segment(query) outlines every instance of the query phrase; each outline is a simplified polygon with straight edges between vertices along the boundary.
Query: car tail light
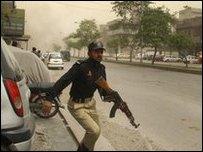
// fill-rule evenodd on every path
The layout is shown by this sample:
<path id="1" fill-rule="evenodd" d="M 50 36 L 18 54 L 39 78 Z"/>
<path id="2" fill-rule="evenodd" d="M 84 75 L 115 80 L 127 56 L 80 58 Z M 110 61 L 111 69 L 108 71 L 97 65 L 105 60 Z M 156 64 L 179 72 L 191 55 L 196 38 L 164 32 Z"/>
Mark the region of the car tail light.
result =
<path id="1" fill-rule="evenodd" d="M 18 87 L 15 81 L 7 79 L 4 81 L 5 87 L 6 89 L 12 105 L 14 109 L 14 110 L 18 116 L 23 117 L 23 105 L 20 94 Z"/>

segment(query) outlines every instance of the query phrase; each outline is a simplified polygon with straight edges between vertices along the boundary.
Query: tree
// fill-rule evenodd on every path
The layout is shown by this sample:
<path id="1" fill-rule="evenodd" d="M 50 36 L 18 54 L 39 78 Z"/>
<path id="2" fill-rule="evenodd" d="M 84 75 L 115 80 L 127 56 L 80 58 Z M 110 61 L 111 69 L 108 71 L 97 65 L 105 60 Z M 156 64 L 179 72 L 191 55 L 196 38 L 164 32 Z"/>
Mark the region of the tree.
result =
<path id="1" fill-rule="evenodd" d="M 117 35 L 113 37 L 110 37 L 107 41 L 107 47 L 110 48 L 111 51 L 113 49 L 115 52 L 116 56 L 116 60 L 117 62 L 118 58 L 117 56 L 119 47 L 124 48 L 126 45 L 128 40 L 127 40 L 125 36 L 121 35 Z"/>
<path id="2" fill-rule="evenodd" d="M 137 48 L 139 46 L 141 49 L 141 54 L 142 52 L 142 46 L 143 48 L 142 41 L 142 37 L 138 37 L 137 34 L 138 29 L 141 29 L 142 27 L 140 20 L 142 15 L 143 11 L 148 8 L 149 4 L 151 4 L 151 2 L 147 1 L 116 1 L 112 3 L 113 5 L 113 7 L 112 8 L 115 13 L 122 18 L 122 23 L 119 25 L 123 25 L 124 28 L 123 28 L 126 33 L 125 37 L 126 36 L 128 40 L 128 45 L 130 48 L 130 61 L 132 61 L 132 54 L 133 50 Z M 142 57 L 140 61 L 141 63 L 142 61 Z"/>
<path id="3" fill-rule="evenodd" d="M 143 11 L 143 14 L 141 18 L 141 23 L 143 28 L 138 30 L 138 37 L 142 37 L 143 38 L 143 42 L 145 46 L 153 47 L 155 51 L 153 56 L 152 63 L 153 65 L 154 63 L 156 54 L 159 48 L 162 47 L 167 44 L 167 41 L 171 32 L 171 25 L 173 22 L 173 18 L 171 14 L 170 16 L 169 10 L 163 10 L 163 7 L 159 7 L 157 8 L 148 8 Z"/>
<path id="4" fill-rule="evenodd" d="M 77 41 L 78 42 L 70 42 L 69 40 L 69 46 L 70 44 L 71 43 L 72 43 L 71 45 L 75 47 L 76 49 L 77 45 L 79 50 L 83 48 L 83 47 L 87 47 L 91 42 L 99 38 L 100 34 L 94 19 L 93 20 L 89 20 L 85 19 L 84 20 L 80 22 L 79 27 L 76 31 L 76 32 L 71 34 L 70 36 L 69 34 L 69 39 L 72 38 L 76 39 Z"/>
<path id="5" fill-rule="evenodd" d="M 85 19 L 86 20 L 81 21 L 79 27 L 76 31 L 75 37 L 80 38 L 80 42 L 83 47 L 89 46 L 87 45 L 89 44 L 94 40 L 98 38 L 99 38 L 100 34 L 94 19 L 93 20 L 89 20 Z"/>
<path id="6" fill-rule="evenodd" d="M 53 50 L 57 52 L 61 50 L 61 46 L 57 44 L 53 43 L 52 46 L 53 46 Z"/>
<path id="7" fill-rule="evenodd" d="M 194 47 L 194 43 L 192 39 L 192 38 L 185 34 L 181 33 L 173 33 L 175 34 L 171 34 L 168 40 L 168 46 L 173 49 L 174 49 L 179 52 L 180 57 L 182 58 L 184 64 L 185 62 L 186 66 L 187 68 L 188 66 L 187 56 L 186 58 L 187 54 L 188 55 L 190 50 Z"/>
<path id="8" fill-rule="evenodd" d="M 72 56 L 75 56 L 75 51 L 78 50 L 78 51 L 82 49 L 82 46 L 80 42 L 80 39 L 77 38 L 75 33 L 71 33 L 69 36 L 64 38 L 63 40 L 66 45 L 66 49 L 70 50 L 73 49 L 74 51 L 74 55 Z"/>
<path id="9" fill-rule="evenodd" d="M 69 50 L 73 48 L 73 49 L 77 48 L 78 41 L 75 41 L 75 33 L 71 33 L 70 35 L 64 38 L 63 39 L 64 44 L 65 43 L 67 51 L 68 50 Z"/>

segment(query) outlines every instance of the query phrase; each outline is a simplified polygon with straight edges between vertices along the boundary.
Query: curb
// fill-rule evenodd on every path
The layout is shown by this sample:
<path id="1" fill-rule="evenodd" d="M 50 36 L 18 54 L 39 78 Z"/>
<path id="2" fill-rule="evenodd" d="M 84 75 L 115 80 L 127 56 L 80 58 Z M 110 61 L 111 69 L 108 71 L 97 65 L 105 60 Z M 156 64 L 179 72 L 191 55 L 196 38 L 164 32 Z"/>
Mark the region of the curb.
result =
<path id="1" fill-rule="evenodd" d="M 144 67 L 149 68 L 153 68 L 162 70 L 171 71 L 179 72 L 188 73 L 202 75 L 202 68 L 195 68 L 191 69 L 190 67 L 188 68 L 180 66 L 175 66 L 177 67 L 173 66 L 165 65 L 156 64 L 152 65 L 149 63 L 142 63 L 136 62 L 122 61 L 118 61 L 106 59 L 102 61 L 104 62 L 117 63 L 119 64 L 130 65 Z M 85 58 L 81 58 L 73 57 L 71 58 L 78 59 L 83 59 Z"/>
<path id="2" fill-rule="evenodd" d="M 116 63 L 128 65 L 138 66 L 150 68 L 160 69 L 162 70 L 173 71 L 187 73 L 202 75 L 202 71 L 200 67 L 200 69 L 191 69 L 184 67 L 177 67 L 165 65 L 161 65 L 157 64 L 153 65 L 146 63 L 137 63 L 133 62 L 121 61 L 108 60 L 104 60 L 104 62 Z"/>

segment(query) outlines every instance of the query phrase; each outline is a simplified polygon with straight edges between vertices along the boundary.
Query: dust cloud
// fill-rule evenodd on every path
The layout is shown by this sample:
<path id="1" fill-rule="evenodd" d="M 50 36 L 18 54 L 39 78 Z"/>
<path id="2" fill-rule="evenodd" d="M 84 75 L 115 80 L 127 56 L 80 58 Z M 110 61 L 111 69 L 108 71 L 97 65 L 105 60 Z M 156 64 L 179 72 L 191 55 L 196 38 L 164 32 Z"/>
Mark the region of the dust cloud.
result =
<path id="1" fill-rule="evenodd" d="M 66 36 L 68 36 L 71 32 L 75 32 L 79 25 L 79 22 L 84 19 L 96 19 L 97 25 L 104 24 L 109 21 L 113 20 L 117 16 L 111 11 L 111 7 L 110 2 L 103 2 L 99 3 L 91 2 L 78 2 L 80 1 L 72 2 L 63 2 L 45 1 L 47 2 L 39 1 L 40 2 L 34 1 L 16 1 L 17 8 L 21 9 L 25 9 L 25 35 L 29 35 L 32 37 L 29 41 L 29 50 L 34 46 L 41 50 L 43 52 L 47 51 L 48 52 L 52 51 L 52 44 L 54 43 L 58 44 L 64 48 L 66 48 L 62 40 Z"/>
<path id="2" fill-rule="evenodd" d="M 31 39 L 29 41 L 29 50 L 34 46 L 43 51 L 52 51 L 52 44 L 54 43 L 58 44 L 64 48 L 64 44 L 62 41 L 63 38 L 73 32 L 77 29 L 80 21 L 84 19 L 95 19 L 97 24 L 97 25 L 104 24 L 114 19 L 118 18 L 112 10 L 111 1 L 15 1 L 17 8 L 21 9 L 25 9 L 25 34 L 31 36 Z M 164 5 L 173 12 L 183 9 L 184 4 L 189 6 L 198 8 L 202 8 L 202 1 L 182 1 L 184 2 L 176 1 L 173 2 L 169 1 L 151 1 L 155 2 L 155 6 L 160 6 Z"/>

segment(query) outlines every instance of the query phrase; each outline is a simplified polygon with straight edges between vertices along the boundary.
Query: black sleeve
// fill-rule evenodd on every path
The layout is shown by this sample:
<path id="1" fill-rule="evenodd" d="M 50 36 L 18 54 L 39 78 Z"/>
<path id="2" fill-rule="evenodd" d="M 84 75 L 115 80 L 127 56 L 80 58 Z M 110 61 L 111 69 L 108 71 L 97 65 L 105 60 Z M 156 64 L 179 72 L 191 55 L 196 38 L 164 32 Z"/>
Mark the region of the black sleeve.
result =
<path id="1" fill-rule="evenodd" d="M 102 100 L 105 98 L 103 97 L 107 95 L 107 92 L 103 89 L 98 86 L 97 89 L 98 87 L 98 91 Z M 105 67 L 103 65 L 102 70 L 102 72 L 100 77 L 99 77 L 97 81 L 101 78 L 105 78 L 103 79 L 107 80 L 106 77 Z"/>
<path id="2" fill-rule="evenodd" d="M 77 78 L 77 76 L 79 72 L 79 65 L 80 64 L 76 63 L 69 69 L 69 71 L 62 76 L 59 80 L 57 80 L 52 89 L 53 90 L 49 90 L 51 91 L 49 92 L 52 97 L 54 97 L 60 94 L 61 91 L 65 88 L 73 81 L 76 76 Z"/>

